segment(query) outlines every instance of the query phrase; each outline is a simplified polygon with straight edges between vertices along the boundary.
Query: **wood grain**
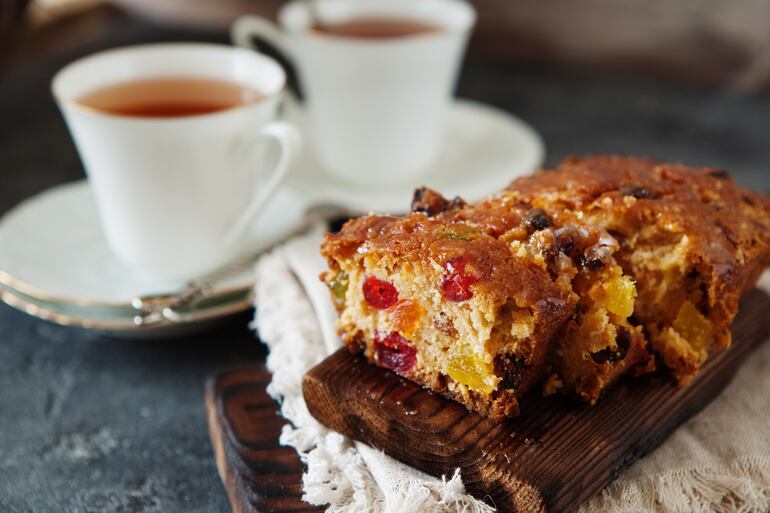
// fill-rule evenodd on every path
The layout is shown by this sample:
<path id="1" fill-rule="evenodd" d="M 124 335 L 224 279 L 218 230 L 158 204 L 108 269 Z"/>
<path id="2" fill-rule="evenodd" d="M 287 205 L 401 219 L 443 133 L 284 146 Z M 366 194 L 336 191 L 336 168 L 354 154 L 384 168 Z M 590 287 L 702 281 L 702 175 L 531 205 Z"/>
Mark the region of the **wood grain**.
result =
<path id="1" fill-rule="evenodd" d="M 592 408 L 561 397 L 542 398 L 533 394 L 523 400 L 521 417 L 499 422 L 469 412 L 459 404 L 432 393 L 388 371 L 371 365 L 343 349 L 332 355 L 305 376 L 303 390 L 309 410 L 320 422 L 354 439 L 365 442 L 410 465 L 436 476 L 450 474 L 459 466 L 467 491 L 495 505 L 502 512 L 536 512 L 565 513 L 575 511 L 581 503 L 602 489 L 635 461 L 655 448 L 679 425 L 702 409 L 724 389 L 753 348 L 767 337 L 770 314 L 770 297 L 754 289 L 744 301 L 733 327 L 733 347 L 710 360 L 688 388 L 677 389 L 667 376 L 660 374 L 624 380 Z"/>
<path id="2" fill-rule="evenodd" d="M 304 467 L 297 454 L 292 448 L 279 445 L 278 439 L 282 428 L 287 422 L 279 413 L 279 405 L 265 392 L 270 380 L 270 373 L 262 366 L 256 364 L 223 372 L 207 382 L 205 396 L 210 436 L 215 454 L 218 471 L 227 491 L 234 513 L 308 513 L 324 510 L 309 505 L 302 501 L 301 477 Z"/>

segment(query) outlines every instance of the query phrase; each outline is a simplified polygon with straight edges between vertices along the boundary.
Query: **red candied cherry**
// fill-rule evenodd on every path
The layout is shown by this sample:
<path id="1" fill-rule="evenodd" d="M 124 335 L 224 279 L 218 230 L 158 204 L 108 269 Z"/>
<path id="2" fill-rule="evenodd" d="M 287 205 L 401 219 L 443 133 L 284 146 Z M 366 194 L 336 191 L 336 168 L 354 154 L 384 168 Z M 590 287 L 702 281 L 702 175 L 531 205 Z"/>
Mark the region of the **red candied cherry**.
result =
<path id="1" fill-rule="evenodd" d="M 376 332 L 374 339 L 374 347 L 376 352 L 377 362 L 382 366 L 401 374 L 407 373 L 414 365 L 416 361 L 416 349 L 402 336 L 397 332 L 391 332 L 385 336 L 381 332 Z"/>
<path id="2" fill-rule="evenodd" d="M 473 295 L 470 286 L 479 281 L 478 277 L 472 274 L 466 273 L 467 260 L 463 257 L 454 257 L 447 261 L 444 267 L 448 273 L 441 284 L 442 295 L 447 299 L 454 302 L 460 302 L 470 299 Z"/>
<path id="3" fill-rule="evenodd" d="M 378 279 L 374 276 L 370 275 L 365 278 L 362 289 L 365 300 L 370 306 L 376 309 L 387 309 L 395 305 L 398 301 L 398 292 L 394 285 L 386 281 Z"/>

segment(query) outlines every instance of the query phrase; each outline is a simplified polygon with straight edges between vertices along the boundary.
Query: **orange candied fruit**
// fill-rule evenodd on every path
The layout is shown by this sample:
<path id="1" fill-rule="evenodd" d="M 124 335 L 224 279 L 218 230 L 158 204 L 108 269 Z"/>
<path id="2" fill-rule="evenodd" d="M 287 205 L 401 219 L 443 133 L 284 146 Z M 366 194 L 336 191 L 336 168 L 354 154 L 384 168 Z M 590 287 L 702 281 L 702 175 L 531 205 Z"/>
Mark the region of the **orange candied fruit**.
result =
<path id="1" fill-rule="evenodd" d="M 397 303 L 390 313 L 390 321 L 396 330 L 407 335 L 412 336 L 425 312 L 421 306 L 416 302 L 412 300 L 402 300 Z"/>

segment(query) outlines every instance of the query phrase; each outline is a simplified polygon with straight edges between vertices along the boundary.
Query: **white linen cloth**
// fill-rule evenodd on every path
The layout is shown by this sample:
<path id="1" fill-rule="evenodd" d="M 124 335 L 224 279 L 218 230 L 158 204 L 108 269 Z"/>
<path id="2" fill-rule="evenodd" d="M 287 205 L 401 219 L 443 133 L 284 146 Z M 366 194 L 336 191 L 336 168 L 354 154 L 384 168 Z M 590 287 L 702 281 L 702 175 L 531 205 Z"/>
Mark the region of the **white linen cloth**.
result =
<path id="1" fill-rule="evenodd" d="M 326 505 L 329 513 L 376 513 L 491 512 L 492 507 L 466 494 L 460 473 L 437 479 L 405 465 L 368 446 L 326 429 L 309 414 L 300 390 L 303 373 L 341 346 L 334 328 L 336 315 L 327 291 L 318 277 L 326 266 L 318 251 L 322 235 L 320 228 L 311 234 L 293 240 L 262 258 L 257 266 L 255 329 L 270 351 L 266 364 L 274 377 L 267 391 L 281 403 L 281 412 L 291 422 L 284 427 L 280 442 L 295 448 L 308 468 L 303 477 L 304 500 L 315 505 Z M 770 510 L 770 344 L 765 343 L 752 354 L 728 389 L 702 412 L 682 426 L 655 451 L 632 466 L 606 489 L 581 507 L 580 513 L 739 512 L 758 513 Z M 765 273 L 759 284 L 770 293 L 770 273 Z"/>

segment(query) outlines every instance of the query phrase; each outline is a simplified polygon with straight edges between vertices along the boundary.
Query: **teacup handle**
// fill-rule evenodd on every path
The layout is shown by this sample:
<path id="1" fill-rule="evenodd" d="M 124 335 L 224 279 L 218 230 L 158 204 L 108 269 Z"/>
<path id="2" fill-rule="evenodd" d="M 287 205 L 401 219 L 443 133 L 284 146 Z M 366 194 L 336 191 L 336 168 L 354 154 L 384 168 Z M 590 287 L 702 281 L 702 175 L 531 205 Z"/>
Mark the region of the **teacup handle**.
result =
<path id="1" fill-rule="evenodd" d="M 278 186 L 284 181 L 292 165 L 297 159 L 301 150 L 301 136 L 298 130 L 291 124 L 281 121 L 276 121 L 268 124 L 261 129 L 254 139 L 249 141 L 248 145 L 257 145 L 266 140 L 276 142 L 279 148 L 279 155 L 276 163 L 266 183 L 256 180 L 252 199 L 238 219 L 232 226 L 225 236 L 225 245 L 234 244 L 247 228 L 252 224 L 267 202 L 272 196 Z"/>
<path id="2" fill-rule="evenodd" d="M 297 74 L 293 56 L 285 35 L 282 29 L 272 22 L 262 17 L 251 15 L 245 15 L 236 19 L 230 30 L 231 39 L 235 45 L 241 47 L 264 53 L 277 60 L 285 70 L 287 77 L 287 86 L 297 99 L 301 101 L 303 97 Z"/>

